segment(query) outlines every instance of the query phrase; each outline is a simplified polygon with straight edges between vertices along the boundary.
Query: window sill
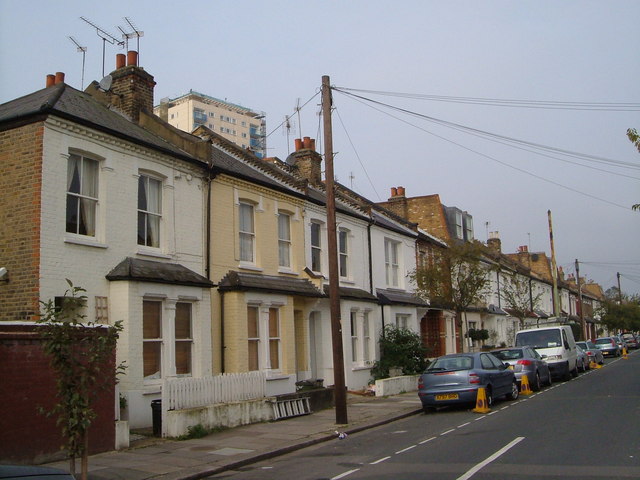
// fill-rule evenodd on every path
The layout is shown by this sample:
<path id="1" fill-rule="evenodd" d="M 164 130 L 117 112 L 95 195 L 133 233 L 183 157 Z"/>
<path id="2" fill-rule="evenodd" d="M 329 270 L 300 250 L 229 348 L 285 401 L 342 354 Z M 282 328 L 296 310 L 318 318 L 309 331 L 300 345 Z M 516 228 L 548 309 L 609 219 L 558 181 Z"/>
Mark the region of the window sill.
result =
<path id="1" fill-rule="evenodd" d="M 356 365 L 351 368 L 351 369 L 354 373 L 356 371 L 369 370 L 374 366 L 372 365 Z"/>
<path id="2" fill-rule="evenodd" d="M 340 277 L 340 283 L 352 285 L 355 285 L 356 282 L 353 280 L 349 278 L 345 277 Z"/>
<path id="3" fill-rule="evenodd" d="M 158 249 L 147 248 L 143 247 L 139 247 L 136 253 L 138 255 L 153 257 L 158 258 L 169 259 L 173 258 L 169 255 L 163 253 Z"/>
<path id="4" fill-rule="evenodd" d="M 283 267 L 279 267 L 278 269 L 278 273 L 290 275 L 298 275 L 298 273 L 293 270 L 289 268 Z"/>
<path id="5" fill-rule="evenodd" d="M 239 264 L 239 268 L 241 269 L 254 271 L 261 272 L 264 270 L 254 264 L 247 263 L 241 262 Z"/>
<path id="6" fill-rule="evenodd" d="M 161 383 L 145 383 L 143 387 L 142 394 L 145 395 L 156 395 L 161 393 L 162 391 L 162 387 Z"/>
<path id="7" fill-rule="evenodd" d="M 98 242 L 94 237 L 90 237 L 78 236 L 71 234 L 66 234 L 64 238 L 65 243 L 85 246 L 104 249 L 109 247 L 105 244 Z"/>
<path id="8" fill-rule="evenodd" d="M 266 381 L 286 380 L 290 378 L 290 375 L 286 375 L 279 372 L 275 372 L 273 373 L 267 372 Z"/>

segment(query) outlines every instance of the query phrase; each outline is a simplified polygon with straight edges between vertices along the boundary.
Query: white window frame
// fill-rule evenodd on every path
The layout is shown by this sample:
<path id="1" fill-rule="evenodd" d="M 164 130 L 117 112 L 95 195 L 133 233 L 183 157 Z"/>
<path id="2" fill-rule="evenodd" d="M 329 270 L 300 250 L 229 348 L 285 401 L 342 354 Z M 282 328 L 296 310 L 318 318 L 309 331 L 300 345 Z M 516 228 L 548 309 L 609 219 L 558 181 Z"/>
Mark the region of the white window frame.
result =
<path id="1" fill-rule="evenodd" d="M 338 231 L 338 254 L 339 276 L 343 278 L 349 278 L 350 270 L 349 262 L 350 232 L 349 230 L 341 227 Z"/>
<path id="2" fill-rule="evenodd" d="M 291 259 L 291 215 L 282 211 L 278 213 L 278 264 L 281 269 L 291 270 Z"/>
<path id="3" fill-rule="evenodd" d="M 310 255 L 311 253 L 310 264 L 311 269 L 313 272 L 322 273 L 322 233 L 323 227 L 322 223 L 316 221 L 312 221 L 310 227 L 310 248 L 311 246 Z M 314 244 L 314 228 L 317 228 L 317 244 Z M 318 258 L 317 259 L 316 265 L 314 265 L 314 258 Z"/>
<path id="4" fill-rule="evenodd" d="M 257 343 L 258 370 L 270 373 L 276 373 L 280 372 L 282 368 L 281 313 L 281 305 L 277 304 L 247 304 L 247 316 L 249 309 L 255 309 L 257 316 L 257 333 L 258 337 L 249 337 L 247 331 L 247 350 L 251 341 Z M 275 318 L 276 324 L 276 331 L 274 335 L 271 329 L 272 314 Z M 274 354 L 276 358 L 276 362 L 272 362 Z M 249 369 L 251 365 L 247 364 Z"/>
<path id="5" fill-rule="evenodd" d="M 455 211 L 455 217 L 456 237 L 459 239 L 463 239 L 464 237 L 463 222 L 462 212 L 458 211 Z"/>
<path id="6" fill-rule="evenodd" d="M 163 371 L 163 358 L 164 354 L 163 350 L 163 325 L 164 303 L 163 301 L 155 299 L 143 299 L 142 310 L 143 315 L 141 320 L 142 334 L 142 344 L 143 356 L 142 375 L 145 382 L 152 381 L 158 381 L 162 379 Z M 144 307 L 145 303 L 159 304 L 159 316 L 158 320 L 159 336 L 157 337 L 145 337 L 144 332 Z M 159 349 L 158 358 L 159 370 L 149 375 L 145 375 L 144 355 L 145 345 L 153 345 L 155 349 Z"/>
<path id="7" fill-rule="evenodd" d="M 400 249 L 400 242 L 385 237 L 384 243 L 385 261 L 385 277 L 387 286 L 396 288 L 400 287 L 400 267 L 399 263 Z"/>
<path id="8" fill-rule="evenodd" d="M 239 252 L 239 259 L 241 263 L 255 265 L 256 253 L 255 215 L 255 204 L 245 201 L 240 201 L 238 205 L 238 230 Z M 251 225 L 243 225 L 243 209 L 250 209 L 250 215 Z M 243 240 L 249 243 L 250 249 L 243 248 Z M 246 254 L 250 253 L 250 257 L 251 258 Z"/>
<path id="9" fill-rule="evenodd" d="M 65 231 L 68 233 L 85 237 L 97 238 L 99 206 L 100 160 L 80 153 L 70 152 L 67 162 L 67 179 L 65 217 Z M 78 191 L 71 191 L 70 170 L 72 161 L 79 161 L 79 179 Z M 74 231 L 68 230 L 69 204 L 70 199 L 74 199 L 77 203 L 75 214 L 77 218 Z M 85 172 L 86 166 L 90 163 L 94 166 L 95 178 L 91 186 L 87 183 Z M 87 211 L 87 215 L 91 216 L 91 211 L 94 218 L 82 221 L 83 211 Z M 84 229 L 89 228 L 89 230 L 82 233 L 82 224 L 87 224 Z M 93 227 L 91 231 L 91 223 L 93 223 Z"/>
<path id="10" fill-rule="evenodd" d="M 352 357 L 352 363 L 356 364 L 360 363 L 361 359 L 359 353 L 359 343 L 360 341 L 358 333 L 359 328 L 358 321 L 358 312 L 351 310 L 350 313 L 350 329 Z"/>
<path id="11" fill-rule="evenodd" d="M 365 364 L 370 364 L 372 359 L 371 350 L 371 317 L 368 310 L 363 313 L 363 330 L 362 341 L 363 339 L 362 357 Z"/>
<path id="12" fill-rule="evenodd" d="M 176 302 L 176 316 L 174 320 L 174 336 L 173 340 L 175 343 L 175 361 L 176 375 L 180 377 L 187 377 L 193 375 L 193 342 L 193 304 L 190 302 Z M 188 306 L 189 337 L 179 337 L 176 331 L 179 306 Z M 189 345 L 189 364 L 187 372 L 178 372 L 178 345 L 183 345 L 185 344 Z"/>
<path id="13" fill-rule="evenodd" d="M 402 313 L 396 313 L 395 318 L 395 324 L 398 329 L 408 329 L 409 327 L 409 323 L 411 316 L 410 314 Z"/>
<path id="14" fill-rule="evenodd" d="M 156 176 L 146 173 L 140 173 L 138 181 L 137 228 L 137 245 L 149 248 L 161 248 L 162 243 L 161 239 L 162 227 L 163 180 Z M 158 195 L 159 195 L 157 208 L 158 212 L 150 209 L 149 194 L 149 186 L 151 182 L 158 183 Z M 150 226 L 149 222 L 150 218 L 157 221 L 157 238 L 154 245 L 153 240 L 148 244 L 148 229 Z M 141 208 L 140 203 L 140 185 L 141 181 L 145 184 L 146 208 Z M 144 219 L 144 243 L 140 243 L 141 235 L 140 229 L 141 227 L 141 214 Z"/>

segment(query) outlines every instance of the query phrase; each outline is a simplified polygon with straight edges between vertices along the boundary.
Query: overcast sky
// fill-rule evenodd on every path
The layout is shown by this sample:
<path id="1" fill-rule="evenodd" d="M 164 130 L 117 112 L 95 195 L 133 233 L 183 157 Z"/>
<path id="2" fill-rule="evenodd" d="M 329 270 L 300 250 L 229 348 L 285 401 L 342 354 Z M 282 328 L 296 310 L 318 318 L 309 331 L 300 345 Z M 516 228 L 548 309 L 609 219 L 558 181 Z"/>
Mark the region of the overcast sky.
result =
<path id="1" fill-rule="evenodd" d="M 361 1 L 227 1 L 187 2 L 157 0 L 141 1 L 88 1 L 0 0 L 0 104 L 43 88 L 47 73 L 65 72 L 67 84 L 82 88 L 82 57 L 68 36 L 87 48 L 83 86 L 102 77 L 102 41 L 81 16 L 120 39 L 122 30 L 132 31 L 124 16 L 140 31 L 140 65 L 156 78 L 155 98 L 176 97 L 191 89 L 267 113 L 268 155 L 285 159 L 299 135 L 321 139 L 319 111 L 321 75 L 329 75 L 333 84 L 377 103 L 335 92 L 334 134 L 335 168 L 339 181 L 375 201 L 387 200 L 393 186 L 404 186 L 408 197 L 438 193 L 443 203 L 468 211 L 474 218 L 476 238 L 485 242 L 489 231 L 499 231 L 504 253 L 514 253 L 521 244 L 533 251 L 550 252 L 547 211 L 552 211 L 557 264 L 574 274 L 574 260 L 580 260 L 580 273 L 608 288 L 616 284 L 616 272 L 620 272 L 623 292 L 640 293 L 640 212 L 632 212 L 631 205 L 640 202 L 640 154 L 626 138 L 627 127 L 640 128 L 640 55 L 640 1 Z M 511 138 L 580 154 L 570 156 L 525 145 L 507 146 Z M 121 46 L 106 44 L 105 73 L 112 71 Z M 286 115 L 292 115 L 290 132 L 280 126 Z M 508 138 L 482 139 L 478 130 Z M 389 109 L 388 104 L 418 115 Z M 297 116 L 294 107 L 307 103 Z M 440 122 L 458 124 L 455 129 Z"/>

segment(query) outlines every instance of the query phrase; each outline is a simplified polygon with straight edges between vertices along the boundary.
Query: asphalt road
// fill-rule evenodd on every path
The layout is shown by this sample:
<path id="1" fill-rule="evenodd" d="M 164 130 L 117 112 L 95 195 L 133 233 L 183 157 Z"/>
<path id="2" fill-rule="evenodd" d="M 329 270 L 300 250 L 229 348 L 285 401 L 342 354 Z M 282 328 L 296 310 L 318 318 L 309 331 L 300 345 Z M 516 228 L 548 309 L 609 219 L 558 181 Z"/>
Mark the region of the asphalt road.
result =
<path id="1" fill-rule="evenodd" d="M 640 351 L 630 354 L 628 359 L 608 359 L 603 369 L 589 371 L 568 382 L 556 383 L 538 393 L 513 402 L 504 400 L 496 402 L 489 414 L 482 415 L 463 409 L 443 409 L 435 413 L 418 415 L 338 440 L 209 478 L 238 480 L 261 479 L 337 480 L 412 479 L 491 480 L 512 479 L 640 479 Z"/>

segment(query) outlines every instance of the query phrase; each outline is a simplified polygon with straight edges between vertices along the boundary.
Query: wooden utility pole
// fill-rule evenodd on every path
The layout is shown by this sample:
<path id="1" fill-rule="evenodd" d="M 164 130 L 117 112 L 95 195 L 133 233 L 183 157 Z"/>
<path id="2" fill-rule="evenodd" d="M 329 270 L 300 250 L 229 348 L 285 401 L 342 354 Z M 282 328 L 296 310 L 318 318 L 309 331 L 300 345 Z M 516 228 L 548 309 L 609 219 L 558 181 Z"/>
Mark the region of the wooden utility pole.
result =
<path id="1" fill-rule="evenodd" d="M 329 276 L 329 292 L 331 320 L 334 384 L 334 392 L 336 419 L 336 424 L 348 424 L 346 399 L 345 378 L 340 306 L 339 280 L 336 223 L 336 213 L 334 179 L 332 133 L 331 110 L 332 102 L 330 82 L 329 76 L 325 75 L 322 79 L 322 106 L 325 152 L 325 173 L 326 197 Z"/>
<path id="2" fill-rule="evenodd" d="M 619 303 L 621 306 L 622 302 L 622 292 L 621 287 L 620 276 L 621 276 L 619 272 L 617 272 L 617 278 L 618 290 L 619 296 L 618 294 L 619 299 Z"/>
<path id="3" fill-rule="evenodd" d="M 559 298 L 558 286 L 557 279 L 557 267 L 556 263 L 553 233 L 552 218 L 550 209 L 548 210 L 548 217 L 549 231 L 550 241 L 552 270 L 553 288 L 553 302 L 554 316 L 558 317 L 561 312 Z"/>
<path id="4" fill-rule="evenodd" d="M 581 328 L 583 335 L 583 339 L 586 340 L 587 338 L 584 315 L 583 306 L 583 302 L 581 282 L 579 270 L 579 263 L 577 259 L 575 261 L 576 277 L 578 292 L 579 303 Z"/>

